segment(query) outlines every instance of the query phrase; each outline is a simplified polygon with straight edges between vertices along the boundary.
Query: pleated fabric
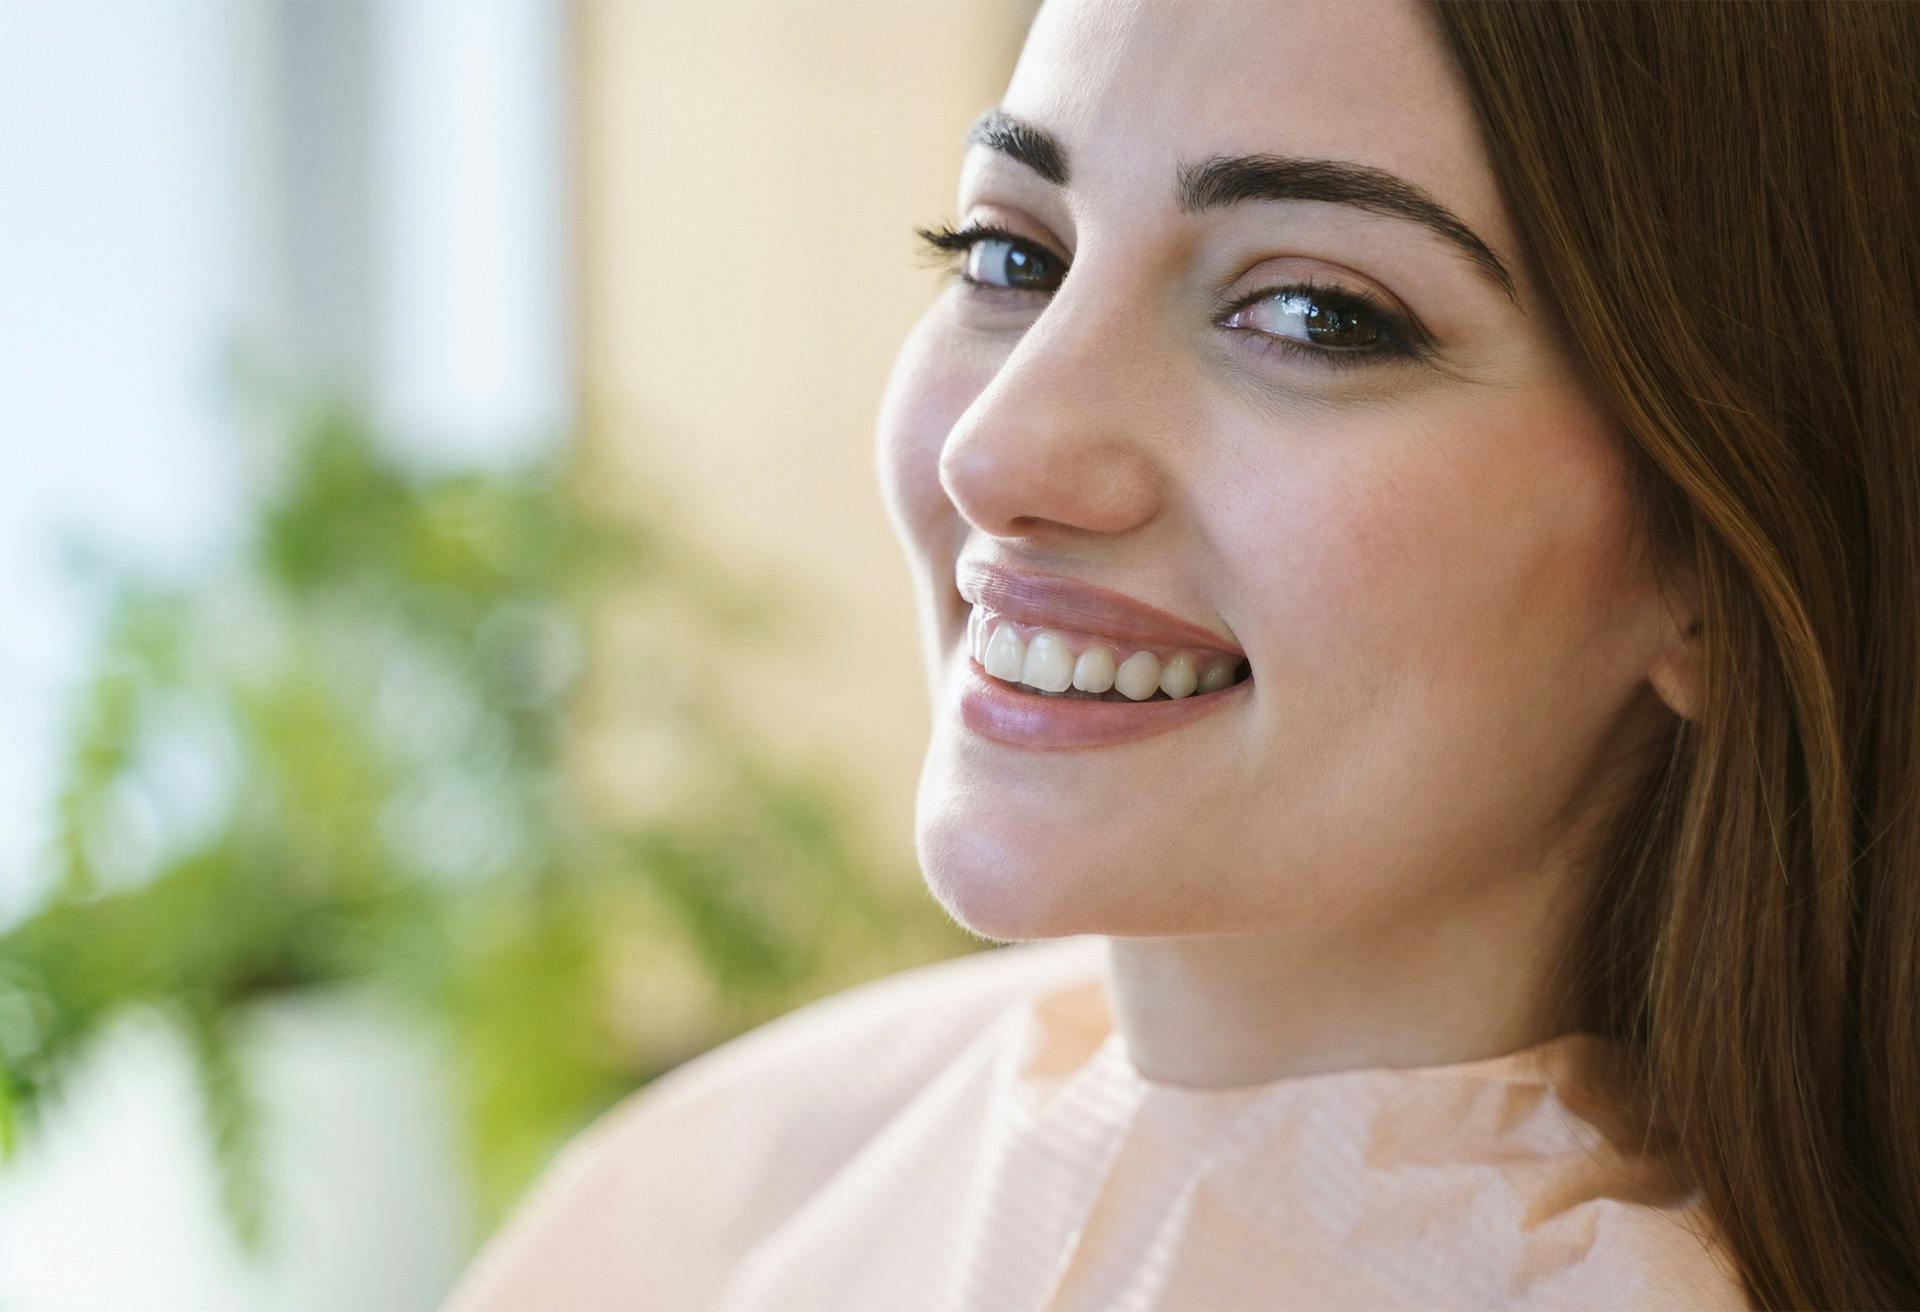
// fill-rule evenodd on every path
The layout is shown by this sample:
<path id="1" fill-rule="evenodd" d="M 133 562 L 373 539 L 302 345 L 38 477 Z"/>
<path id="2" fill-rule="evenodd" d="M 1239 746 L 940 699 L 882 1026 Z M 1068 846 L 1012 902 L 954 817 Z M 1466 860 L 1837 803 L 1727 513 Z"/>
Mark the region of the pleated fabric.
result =
<path id="1" fill-rule="evenodd" d="M 1678 1187 L 1624 1082 L 1618 1049 L 1598 1035 L 1576 1032 L 1500 1057 L 1439 1066 L 1337 1071 L 1230 1089 L 1197 1089 L 1145 1079 L 1133 1065 L 1110 1013 L 1105 938 L 1090 936 L 996 948 L 899 973 L 807 1005 L 672 1070 L 619 1105 L 568 1146 L 462 1279 L 442 1312 L 610 1312 L 614 1309 L 740 1312 L 1237 1312 L 1244 1309 L 1748 1309 L 1737 1275 L 1695 1195 Z"/>

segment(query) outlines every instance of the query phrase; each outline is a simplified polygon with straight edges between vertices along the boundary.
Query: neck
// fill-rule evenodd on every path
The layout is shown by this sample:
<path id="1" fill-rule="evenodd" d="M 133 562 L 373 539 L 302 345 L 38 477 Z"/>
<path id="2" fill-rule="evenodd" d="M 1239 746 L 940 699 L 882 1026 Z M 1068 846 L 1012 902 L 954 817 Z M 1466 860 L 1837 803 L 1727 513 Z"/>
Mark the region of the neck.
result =
<path id="1" fill-rule="evenodd" d="M 1201 1088 L 1228 1088 L 1344 1069 L 1443 1065 L 1501 1055 L 1543 1042 L 1573 1027 L 1570 1009 L 1554 1005 L 1553 966 L 1564 958 L 1566 915 L 1545 895 L 1557 882 L 1538 877 L 1504 884 L 1496 899 L 1437 913 L 1431 907 L 1389 926 L 1201 936 L 1109 937 L 1108 971 L 1115 1019 L 1136 1069 L 1154 1081 Z"/>

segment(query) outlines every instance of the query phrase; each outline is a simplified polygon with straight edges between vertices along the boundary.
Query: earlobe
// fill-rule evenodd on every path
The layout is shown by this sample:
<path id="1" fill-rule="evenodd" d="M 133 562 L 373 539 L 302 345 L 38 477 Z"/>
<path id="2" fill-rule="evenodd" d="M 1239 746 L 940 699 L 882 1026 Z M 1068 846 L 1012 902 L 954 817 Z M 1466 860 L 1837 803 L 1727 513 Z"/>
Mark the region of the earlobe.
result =
<path id="1" fill-rule="evenodd" d="M 1702 644 L 1700 621 L 1696 618 L 1669 645 L 1649 672 L 1648 681 L 1665 704 L 1677 714 L 1690 721 L 1697 718 Z"/>

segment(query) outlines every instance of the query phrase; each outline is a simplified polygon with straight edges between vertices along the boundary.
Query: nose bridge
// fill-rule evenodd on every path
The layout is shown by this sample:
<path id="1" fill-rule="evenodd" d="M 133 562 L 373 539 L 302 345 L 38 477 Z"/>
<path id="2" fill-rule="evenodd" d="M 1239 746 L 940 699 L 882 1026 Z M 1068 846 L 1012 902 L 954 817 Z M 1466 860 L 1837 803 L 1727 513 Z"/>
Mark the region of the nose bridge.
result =
<path id="1" fill-rule="evenodd" d="M 1082 260 L 951 429 L 940 457 L 940 477 L 950 499 L 975 526 L 999 535 L 1017 535 L 1042 521 L 1093 532 L 1120 533 L 1149 520 L 1159 507 L 1163 453 L 1154 440 L 1156 402 L 1152 396 L 1158 327 L 1136 284 L 1123 279 L 1101 281 Z"/>

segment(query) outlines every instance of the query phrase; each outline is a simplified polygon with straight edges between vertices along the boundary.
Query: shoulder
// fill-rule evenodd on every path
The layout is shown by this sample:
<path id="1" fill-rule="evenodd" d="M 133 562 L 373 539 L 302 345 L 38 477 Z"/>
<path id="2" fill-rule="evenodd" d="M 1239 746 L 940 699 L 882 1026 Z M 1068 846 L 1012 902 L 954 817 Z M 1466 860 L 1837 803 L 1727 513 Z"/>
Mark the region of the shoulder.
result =
<path id="1" fill-rule="evenodd" d="M 658 1077 L 601 1116 L 562 1150 L 508 1222 L 485 1246 L 442 1312 L 481 1312 L 602 1306 L 639 1286 L 650 1289 L 661 1305 L 694 1305 L 709 1300 L 730 1259 L 797 1206 L 1007 1008 L 1038 991 L 1101 969 L 1105 941 L 1093 935 L 996 947 L 900 971 L 818 999 L 719 1045 Z"/>
<path id="2" fill-rule="evenodd" d="M 803 1134 L 810 1140 L 832 1133 L 837 1121 L 864 1131 L 875 1117 L 907 1101 L 940 1067 L 1013 1005 L 1063 981 L 1100 970 L 1104 942 L 1093 935 L 991 948 L 903 970 L 825 996 L 721 1044 L 662 1075 L 603 1115 L 569 1151 L 579 1157 L 610 1149 L 667 1121 L 702 1117 L 720 1110 L 751 1115 L 733 1125 L 735 1135 L 751 1131 L 764 1142 Z"/>
<path id="3" fill-rule="evenodd" d="M 1648 1309 L 1725 1309 L 1744 1312 L 1752 1306 L 1735 1262 L 1695 1197 L 1678 1206 L 1653 1206 L 1617 1198 L 1591 1198 L 1570 1211 L 1569 1218 L 1577 1222 L 1577 1256 L 1529 1290 L 1522 1306 L 1542 1308 L 1630 1307 Z"/>
<path id="4" fill-rule="evenodd" d="M 1529 1306 L 1748 1309 L 1751 1305 L 1739 1267 L 1700 1190 L 1686 1181 L 1673 1126 L 1655 1121 L 1634 1081 L 1625 1049 L 1593 1034 L 1567 1038 L 1560 1054 L 1580 1069 L 1580 1078 L 1559 1084 L 1556 1102 L 1582 1130 L 1532 1200 L 1526 1224 L 1532 1257 L 1554 1255 L 1534 1292 L 1542 1300 Z"/>
<path id="5" fill-rule="evenodd" d="M 911 1084 L 925 1061 L 945 1057 L 1010 1005 L 1060 981 L 1100 969 L 1104 942 L 1093 935 L 1070 939 L 1030 942 L 986 949 L 895 972 L 815 1000 L 713 1048 L 661 1076 L 606 1115 L 602 1131 L 616 1133 L 621 1125 L 702 1101 L 758 1093 L 757 1078 L 776 1070 L 790 1080 L 816 1075 L 831 1078 L 836 1101 L 850 1093 L 842 1059 L 857 1056 L 860 1091 L 879 1097 L 904 1082 Z M 876 1052 L 872 1046 L 880 1039 L 888 1041 Z"/>

